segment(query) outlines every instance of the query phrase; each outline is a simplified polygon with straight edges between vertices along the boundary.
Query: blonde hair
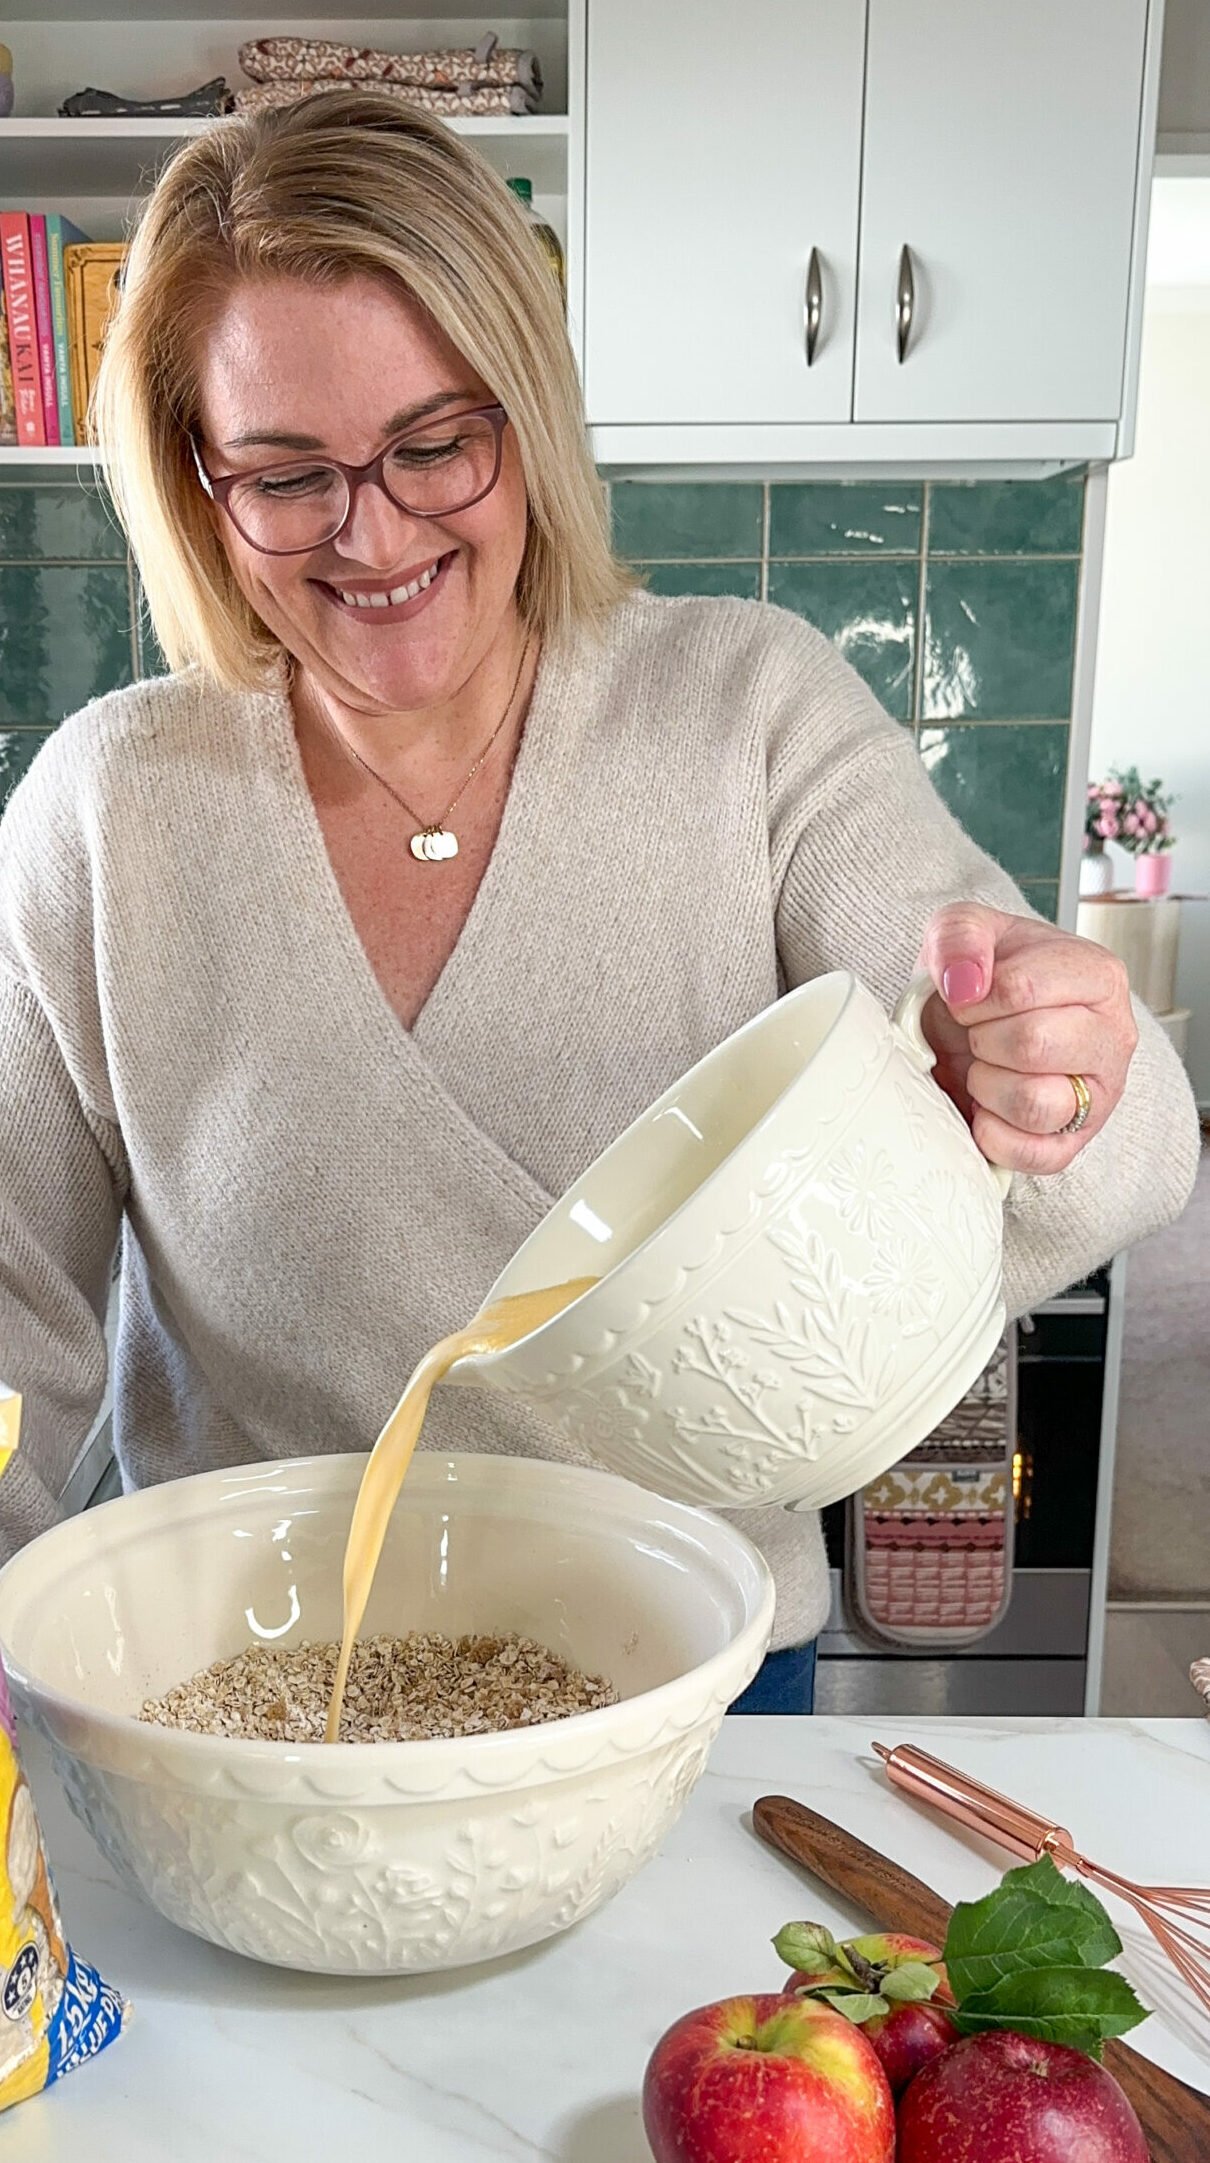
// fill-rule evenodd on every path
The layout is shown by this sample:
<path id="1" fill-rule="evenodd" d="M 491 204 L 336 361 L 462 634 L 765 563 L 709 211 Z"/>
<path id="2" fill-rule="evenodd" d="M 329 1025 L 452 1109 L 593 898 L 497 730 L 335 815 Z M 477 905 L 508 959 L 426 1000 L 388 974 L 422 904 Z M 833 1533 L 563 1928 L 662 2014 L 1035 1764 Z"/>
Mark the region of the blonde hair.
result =
<path id="1" fill-rule="evenodd" d="M 199 365 L 209 318 L 239 280 L 284 276 L 327 287 L 367 273 L 404 290 L 427 311 L 508 412 L 519 446 L 528 500 L 528 533 L 517 585 L 518 608 L 527 624 L 549 640 L 575 625 L 598 623 L 637 582 L 611 551 L 604 495 L 586 440 L 578 380 L 554 281 L 506 185 L 471 147 L 439 123 L 380 93 L 341 89 L 280 109 L 224 120 L 177 152 L 142 210 L 127 260 L 121 300 L 106 338 L 92 409 L 108 486 L 139 567 L 156 635 L 172 667 L 195 662 L 230 688 L 262 688 L 283 650 L 238 588 L 193 463 L 189 436 L 199 428 Z"/>

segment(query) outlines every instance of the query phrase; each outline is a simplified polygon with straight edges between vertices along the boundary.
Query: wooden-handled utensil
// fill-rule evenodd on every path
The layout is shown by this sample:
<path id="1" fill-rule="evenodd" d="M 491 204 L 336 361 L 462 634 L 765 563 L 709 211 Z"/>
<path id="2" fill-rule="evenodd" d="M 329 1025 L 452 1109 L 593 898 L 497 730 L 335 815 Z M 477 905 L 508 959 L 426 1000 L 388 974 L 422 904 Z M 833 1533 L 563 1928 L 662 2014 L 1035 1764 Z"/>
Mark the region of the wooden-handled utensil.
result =
<path id="1" fill-rule="evenodd" d="M 905 1870 L 828 1819 L 788 1797 L 765 1796 L 755 1803 L 752 1817 L 759 1835 L 884 1927 L 905 1931 L 941 1945 L 952 1909 L 941 1897 Z M 1210 2099 L 1116 2040 L 1105 2045 L 1104 2063 L 1126 2093 L 1140 2121 L 1154 2163 L 1191 2163 L 1192 2157 L 1210 2157 Z"/>

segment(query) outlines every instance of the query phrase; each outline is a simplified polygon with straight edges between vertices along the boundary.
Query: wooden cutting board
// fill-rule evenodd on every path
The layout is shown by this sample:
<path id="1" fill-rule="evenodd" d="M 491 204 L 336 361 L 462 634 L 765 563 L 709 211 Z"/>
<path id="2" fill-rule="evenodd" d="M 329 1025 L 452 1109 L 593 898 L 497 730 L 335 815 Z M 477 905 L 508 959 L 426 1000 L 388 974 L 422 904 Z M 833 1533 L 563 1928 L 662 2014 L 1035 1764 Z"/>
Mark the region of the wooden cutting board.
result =
<path id="1" fill-rule="evenodd" d="M 762 1838 L 797 1862 L 883 1927 L 904 1931 L 940 1945 L 944 1942 L 951 1906 L 911 1874 L 828 1819 L 790 1798 L 766 1795 L 755 1803 L 752 1820 Z M 1153 2163 L 1194 2163 L 1194 2159 L 1210 2158 L 1210 2099 L 1120 2042 L 1107 2043 L 1103 2062 L 1125 2091 L 1142 2125 Z"/>

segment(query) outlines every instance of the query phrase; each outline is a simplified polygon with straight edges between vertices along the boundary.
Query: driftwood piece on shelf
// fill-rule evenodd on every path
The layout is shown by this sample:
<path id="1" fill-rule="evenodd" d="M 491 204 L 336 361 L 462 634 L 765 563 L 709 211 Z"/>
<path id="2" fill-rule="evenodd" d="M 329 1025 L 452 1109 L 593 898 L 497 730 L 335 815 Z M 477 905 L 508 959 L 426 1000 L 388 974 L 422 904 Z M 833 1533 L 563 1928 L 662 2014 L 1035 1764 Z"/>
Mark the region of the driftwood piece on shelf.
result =
<path id="1" fill-rule="evenodd" d="M 174 97 L 141 100 L 90 87 L 72 94 L 58 107 L 59 117 L 73 118 L 108 117 L 162 118 L 207 117 L 231 110 L 232 92 L 221 75 L 192 90 Z"/>

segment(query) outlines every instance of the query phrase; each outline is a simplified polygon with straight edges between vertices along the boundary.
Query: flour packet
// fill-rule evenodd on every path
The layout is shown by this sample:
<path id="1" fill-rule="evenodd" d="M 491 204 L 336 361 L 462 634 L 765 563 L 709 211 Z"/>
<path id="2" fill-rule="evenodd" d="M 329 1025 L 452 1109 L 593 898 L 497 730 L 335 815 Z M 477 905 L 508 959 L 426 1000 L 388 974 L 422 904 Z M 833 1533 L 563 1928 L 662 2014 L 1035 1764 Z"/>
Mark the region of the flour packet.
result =
<path id="1" fill-rule="evenodd" d="M 122 1998 L 66 1943 L 31 1794 L 17 1755 L 17 1735 L 3 1666 L 0 1662 L 0 2111 L 43 2090 L 64 2074 L 94 2056 L 119 2034 L 127 2009 Z M 0 1381 L 0 1480 L 18 1444 L 21 1399 Z"/>

